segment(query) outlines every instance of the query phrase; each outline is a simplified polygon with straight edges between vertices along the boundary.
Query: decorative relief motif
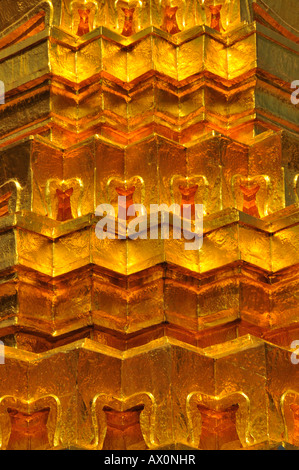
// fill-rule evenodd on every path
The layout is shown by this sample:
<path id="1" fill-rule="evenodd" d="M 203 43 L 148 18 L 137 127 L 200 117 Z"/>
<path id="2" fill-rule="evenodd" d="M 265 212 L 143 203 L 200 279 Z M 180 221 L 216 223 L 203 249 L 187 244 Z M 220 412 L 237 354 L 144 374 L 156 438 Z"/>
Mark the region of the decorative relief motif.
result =
<path id="1" fill-rule="evenodd" d="M 234 204 L 235 207 L 251 216 L 259 218 L 268 215 L 268 205 L 270 190 L 270 178 L 266 175 L 259 175 L 251 177 L 247 177 L 240 175 L 233 175 L 231 182 Z"/>
<path id="2" fill-rule="evenodd" d="M 129 207 L 134 206 L 133 196 L 136 188 L 134 186 L 127 189 L 120 187 L 116 188 L 116 193 L 117 191 L 118 196 L 121 196 L 121 201 L 119 205 L 118 218 L 122 220 L 129 220 L 131 216 L 128 216 L 128 211 Z M 123 198 L 125 198 L 124 202 Z"/>
<path id="3" fill-rule="evenodd" d="M 251 187 L 247 187 L 240 185 L 240 189 L 243 195 L 243 211 L 248 214 L 258 218 L 260 217 L 259 212 L 257 206 L 256 197 L 258 190 L 259 192 L 260 187 L 259 185 L 255 185 Z"/>
<path id="4" fill-rule="evenodd" d="M 78 9 L 78 14 L 79 12 L 80 19 L 78 27 L 77 34 L 78 36 L 82 36 L 86 34 L 90 31 L 89 20 L 90 11 L 89 9 L 85 10 Z"/>
<path id="5" fill-rule="evenodd" d="M 208 0 L 50 0 L 38 2 L 2 0 L 0 19 L 1 78 L 8 81 L 0 89 L 1 140 L 0 157 L 0 317 L 2 354 L 0 369 L 0 449 L 46 449 L 79 446 L 90 449 L 150 449 L 166 447 L 204 449 L 266 448 L 287 443 L 299 447 L 299 413 L 298 366 L 290 360 L 289 340 L 298 338 L 298 240 L 299 164 L 296 107 L 291 105 L 287 82 L 291 80 L 298 41 L 286 20 L 259 6 L 270 1 Z M 96 207 L 101 203 L 111 203 L 126 230 L 128 208 L 158 204 L 190 206 L 193 219 L 197 203 L 204 205 L 205 225 L 203 249 L 185 250 L 180 238 L 131 240 L 96 239 Z M 274 0 L 282 9 L 290 0 Z M 50 391 L 60 390 L 62 404 Z M 249 215 L 239 218 L 235 208 Z"/>
<path id="6" fill-rule="evenodd" d="M 122 35 L 128 37 L 134 34 L 135 32 L 134 26 L 133 24 L 133 20 L 135 9 L 136 8 L 122 8 L 122 10 L 124 13 L 125 18 L 124 19 L 124 24 L 122 32 Z"/>
<path id="7" fill-rule="evenodd" d="M 164 11 L 164 15 L 163 22 L 161 26 L 161 29 L 171 34 L 175 34 L 181 31 L 178 26 L 176 16 L 178 8 L 178 7 L 165 6 Z"/>
<path id="8" fill-rule="evenodd" d="M 219 410 L 214 410 L 198 404 L 198 409 L 201 415 L 202 424 L 201 427 L 201 433 L 199 445 L 199 448 L 203 450 L 221 450 L 227 444 L 232 443 L 236 446 L 242 447 L 236 428 L 236 414 L 239 407 L 237 403 L 229 407 Z"/>
<path id="9" fill-rule="evenodd" d="M 179 188 L 180 191 L 182 196 L 181 205 L 181 213 L 183 216 L 184 206 L 188 209 L 190 207 L 191 214 L 191 218 L 194 219 L 195 215 L 195 196 L 198 189 L 198 185 L 196 185 L 189 187 L 190 188 L 180 185 Z"/>
<path id="10" fill-rule="evenodd" d="M 84 184 L 80 178 L 74 178 L 67 180 L 60 180 L 55 178 L 47 181 L 45 189 L 45 197 L 47 209 L 49 217 L 54 218 L 59 221 L 63 221 L 74 218 L 74 216 L 79 217 L 81 216 L 81 206 L 84 189 Z"/>
<path id="11" fill-rule="evenodd" d="M 210 5 L 209 8 L 211 15 L 211 28 L 216 30 L 220 32 L 221 30 L 222 25 L 221 22 L 221 13 L 222 5 L 214 5 L 216 6 Z"/>
<path id="12" fill-rule="evenodd" d="M 237 391 L 225 395 L 213 396 L 203 394 L 199 392 L 193 392 L 188 395 L 186 402 L 186 408 L 188 420 L 189 432 L 189 440 L 193 445 L 202 449 L 217 450 L 233 448 L 235 449 L 243 447 L 243 443 L 247 444 L 252 441 L 249 433 L 250 411 L 250 401 L 247 395 L 243 392 Z M 237 423 L 237 415 L 242 410 L 243 417 L 243 427 L 239 431 Z"/>
<path id="13" fill-rule="evenodd" d="M 145 197 L 145 184 L 143 179 L 139 176 L 135 176 L 126 180 L 116 177 L 109 178 L 106 184 L 106 200 L 110 204 L 114 206 L 117 214 L 118 218 L 124 220 L 128 220 L 131 218 L 127 214 L 127 210 L 131 205 L 136 204 L 140 204 L 144 205 Z M 125 201 L 121 200 L 120 206 L 118 203 L 119 196 L 125 197 L 127 199 Z"/>
<path id="14" fill-rule="evenodd" d="M 219 32 L 223 32 L 240 22 L 240 9 L 239 0 L 220 0 L 216 3 L 212 0 L 201 0 L 193 3 L 191 7 L 186 0 L 157 0 L 149 4 L 140 0 L 72 0 L 64 0 L 61 23 L 63 27 L 70 28 L 73 33 L 79 36 L 83 36 L 97 27 L 105 25 L 128 38 L 143 28 L 142 18 L 147 26 L 153 25 L 173 35 L 189 26 L 205 24 Z"/>
<path id="15" fill-rule="evenodd" d="M 72 33 L 78 36 L 82 36 L 93 30 L 96 26 L 96 20 L 98 12 L 98 2 L 94 0 L 81 0 L 69 1 L 65 0 L 65 10 L 62 15 L 63 20 L 67 25 L 70 21 L 70 26 Z"/>
<path id="16" fill-rule="evenodd" d="M 128 450 L 132 449 L 137 450 L 143 450 L 147 449 L 140 427 L 140 415 L 144 408 L 143 405 L 138 405 L 134 407 L 123 411 L 115 410 L 107 406 L 102 409 L 106 415 L 106 421 L 107 429 L 105 438 L 102 449 L 105 450 L 118 450 L 116 449 Z"/>
<path id="17" fill-rule="evenodd" d="M 121 449 L 134 450 L 150 448 L 157 444 L 155 436 L 155 426 L 156 404 L 152 393 L 145 393 L 137 393 L 125 399 L 117 399 L 103 393 L 95 396 L 92 403 L 92 417 L 95 435 L 94 447 L 98 449 L 117 449 L 119 444 L 122 443 Z"/>
<path id="18" fill-rule="evenodd" d="M 172 205 L 174 203 L 182 205 L 184 204 L 188 205 L 189 204 L 191 205 L 191 209 L 192 219 L 194 216 L 195 204 L 203 204 L 203 213 L 206 214 L 206 207 L 209 195 L 209 183 L 205 175 L 193 175 L 190 177 L 186 177 L 179 175 L 174 175 L 170 181 L 171 201 Z"/>
<path id="19" fill-rule="evenodd" d="M 64 191 L 59 189 L 55 190 L 59 201 L 58 204 L 58 211 L 56 219 L 59 221 L 65 221 L 73 218 L 72 214 L 71 205 L 70 199 L 73 193 L 73 188 Z"/>
<path id="20" fill-rule="evenodd" d="M 0 449 L 15 450 L 25 450 L 48 449 L 58 446 L 60 441 L 61 407 L 60 401 L 56 395 L 47 395 L 35 400 L 28 401 L 11 396 L 4 396 L 0 398 Z"/>

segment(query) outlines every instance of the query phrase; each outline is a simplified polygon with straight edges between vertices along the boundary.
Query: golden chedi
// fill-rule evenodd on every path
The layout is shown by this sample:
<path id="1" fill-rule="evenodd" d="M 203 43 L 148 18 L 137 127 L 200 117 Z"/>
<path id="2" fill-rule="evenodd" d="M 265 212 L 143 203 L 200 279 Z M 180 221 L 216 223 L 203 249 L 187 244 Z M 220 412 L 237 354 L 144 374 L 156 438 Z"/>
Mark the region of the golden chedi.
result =
<path id="1" fill-rule="evenodd" d="M 0 369 L 0 449 L 68 449 L 270 449 L 299 447 L 299 199 L 299 91 L 299 13 L 297 0 L 117 0 L 24 0 L 17 2 L 2 0 L 0 15 L 0 76 L 2 91 L 0 109 L 0 336 L 3 345 Z M 162 218 L 157 218 L 159 237 L 128 237 L 127 228 L 132 220 L 129 209 L 144 207 L 149 217 L 151 204 L 191 208 L 189 224 L 194 224 L 195 207 L 203 205 L 203 243 L 198 249 L 186 249 L 186 236 L 175 237 L 175 223 L 184 213 L 170 216 L 170 237 L 161 237 Z M 98 237 L 96 229 L 101 217 L 96 208 L 108 203 L 114 211 L 121 237 Z"/>

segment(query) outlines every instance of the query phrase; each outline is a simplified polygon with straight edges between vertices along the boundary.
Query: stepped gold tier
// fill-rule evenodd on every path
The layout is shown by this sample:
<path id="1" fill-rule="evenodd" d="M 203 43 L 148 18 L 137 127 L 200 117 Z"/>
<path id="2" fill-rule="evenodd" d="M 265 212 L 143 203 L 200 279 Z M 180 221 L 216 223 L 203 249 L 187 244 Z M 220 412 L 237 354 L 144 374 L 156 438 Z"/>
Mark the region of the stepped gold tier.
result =
<path id="1" fill-rule="evenodd" d="M 84 449 L 89 450 L 245 450 L 299 449 L 299 111 L 299 11 L 295 0 L 23 0 L 2 0 L 0 14 L 0 450 Z"/>
<path id="2" fill-rule="evenodd" d="M 16 44 L 6 43 L 0 51 L 0 80 L 9 76 L 6 104 L 0 110 L 2 125 L 0 132 L 3 145 L 32 134 L 43 135 L 64 148 L 71 142 L 77 143 L 96 133 L 118 143 L 131 143 L 154 132 L 180 142 L 188 142 L 213 130 L 245 142 L 255 134 L 270 129 L 278 131 L 282 128 L 298 133 L 298 122 L 296 110 L 290 101 L 290 88 L 287 77 L 299 75 L 298 57 L 299 44 L 260 24 L 241 26 L 225 37 L 205 26 L 194 28 L 188 34 L 179 32 L 175 40 L 161 31 L 150 28 L 123 42 L 120 36 L 111 37 L 111 33 L 102 27 L 90 34 L 90 38 L 78 44 L 76 40 L 57 28 L 48 28 Z"/>

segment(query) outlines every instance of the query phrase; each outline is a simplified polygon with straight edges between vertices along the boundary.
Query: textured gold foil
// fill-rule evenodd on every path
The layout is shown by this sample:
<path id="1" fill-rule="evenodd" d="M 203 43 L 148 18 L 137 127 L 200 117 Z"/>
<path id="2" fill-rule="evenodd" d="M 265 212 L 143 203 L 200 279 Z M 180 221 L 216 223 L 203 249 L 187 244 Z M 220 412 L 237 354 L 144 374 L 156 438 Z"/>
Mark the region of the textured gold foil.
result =
<path id="1" fill-rule="evenodd" d="M 0 78 L 5 88 L 5 102 L 0 107 L 0 339 L 4 344 L 4 357 L 0 362 L 0 448 L 10 450 L 84 449 L 93 450 L 198 449 L 270 449 L 299 447 L 299 365 L 294 360 L 299 334 L 298 319 L 299 267 L 299 131 L 298 106 L 291 103 L 291 82 L 299 78 L 299 24 L 297 0 L 152 0 L 85 1 L 61 0 L 2 0 L 0 14 Z M 203 243 L 200 249 L 186 250 L 186 238 L 175 239 L 174 216 L 170 217 L 170 239 L 151 239 L 149 228 L 143 232 L 147 239 L 100 239 L 96 236 L 97 206 L 110 203 L 119 217 L 118 195 L 129 194 L 134 204 L 143 204 L 149 218 L 151 204 L 179 205 L 192 194 L 194 204 L 203 204 Z M 130 223 L 124 216 L 118 228 L 118 235 Z"/>

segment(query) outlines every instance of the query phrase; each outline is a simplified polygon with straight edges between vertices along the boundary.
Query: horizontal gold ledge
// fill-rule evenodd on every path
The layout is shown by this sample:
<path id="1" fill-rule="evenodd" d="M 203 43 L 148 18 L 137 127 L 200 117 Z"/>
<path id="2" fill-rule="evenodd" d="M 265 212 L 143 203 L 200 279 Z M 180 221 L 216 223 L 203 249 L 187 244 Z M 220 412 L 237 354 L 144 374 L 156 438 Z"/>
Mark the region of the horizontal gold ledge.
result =
<path id="1" fill-rule="evenodd" d="M 256 348 L 264 347 L 267 342 L 248 334 L 227 342 L 215 345 L 204 349 L 199 348 L 175 339 L 176 338 L 164 337 L 149 342 L 145 345 L 139 346 L 126 351 L 120 351 L 114 348 L 109 347 L 89 339 L 84 339 L 41 353 L 34 353 L 5 346 L 5 357 L 9 360 L 19 360 L 23 362 L 36 364 L 49 358 L 58 355 L 62 353 L 66 354 L 78 350 L 88 351 L 97 354 L 106 355 L 121 360 L 125 360 L 143 354 L 149 354 L 153 351 L 159 349 L 168 349 L 172 347 L 177 347 L 193 353 L 210 359 L 217 360 L 248 350 Z M 291 352 L 293 350 L 270 344 L 273 349 Z"/>
<path id="2" fill-rule="evenodd" d="M 130 82 L 123 82 L 116 77 L 104 71 L 97 73 L 93 76 L 78 83 L 54 73 L 48 73 L 40 76 L 6 92 L 6 103 L 1 107 L 5 110 L 5 105 L 9 105 L 23 99 L 27 96 L 31 97 L 46 90 L 52 90 L 54 94 L 62 96 L 73 101 L 78 104 L 83 103 L 85 99 L 99 91 L 109 92 L 129 102 L 133 100 L 146 90 L 152 88 L 163 91 L 174 97 L 182 98 L 205 87 L 214 92 L 229 98 L 254 86 L 258 86 L 262 88 L 271 88 L 271 95 L 290 95 L 290 84 L 274 75 L 258 67 L 255 67 L 233 79 L 225 79 L 215 73 L 204 70 L 181 80 L 177 80 L 159 71 L 151 69 Z"/>
<path id="3" fill-rule="evenodd" d="M 0 148 L 3 149 L 32 136 L 36 138 L 45 137 L 47 141 L 65 150 L 71 145 L 79 145 L 89 139 L 98 136 L 112 145 L 122 145 L 128 147 L 153 136 L 158 135 L 165 139 L 187 146 L 195 141 L 206 138 L 213 132 L 224 137 L 232 139 L 242 145 L 251 142 L 253 138 L 261 133 L 285 131 L 294 134 L 298 133 L 298 125 L 262 109 L 258 108 L 235 116 L 237 119 L 228 118 L 209 111 L 204 113 L 202 111 L 197 115 L 191 112 L 192 120 L 185 119 L 184 125 L 174 123 L 172 119 L 162 113 L 155 113 L 148 115 L 145 123 L 138 119 L 130 126 L 121 119 L 121 124 L 117 116 L 104 112 L 96 119 L 84 119 L 84 129 L 78 129 L 76 122 L 67 121 L 60 116 L 50 113 L 33 121 L 29 120 L 24 126 L 17 128 L 10 128 L 1 138 Z"/>
<path id="4" fill-rule="evenodd" d="M 51 323 L 33 314 L 31 319 L 28 315 L 21 315 L 0 320 L 0 338 L 6 346 L 13 347 L 20 350 L 38 353 L 48 351 L 71 344 L 76 341 L 87 339 L 92 339 L 93 342 L 108 346 L 119 351 L 123 351 L 142 346 L 155 339 L 166 337 L 174 339 L 199 349 L 209 351 L 213 348 L 226 342 L 247 335 L 258 338 L 267 343 L 288 350 L 293 339 L 298 337 L 299 325 L 294 318 L 288 319 L 283 323 L 276 322 L 272 325 L 259 323 L 257 318 L 261 313 L 256 311 L 256 318 L 247 319 L 246 312 L 235 315 L 218 316 L 218 322 L 208 312 L 204 318 L 205 322 L 201 322 L 197 330 L 191 323 L 191 316 L 181 314 L 181 322 L 177 321 L 179 316 L 170 311 L 165 311 L 165 322 L 153 317 L 147 325 L 137 324 L 131 329 L 117 327 L 115 318 L 111 317 L 109 327 L 101 319 L 101 313 L 91 312 L 88 324 L 84 316 L 85 312 L 81 312 L 81 321 L 74 315 L 69 315 L 68 322 L 59 319 L 59 313 L 56 321 Z M 128 320 L 135 320 L 132 313 L 128 313 Z M 151 317 L 150 311 L 147 316 Z M 202 316 L 199 320 L 203 320 Z"/>
<path id="5" fill-rule="evenodd" d="M 170 226 L 170 240 L 155 239 L 149 239 L 149 232 L 146 240 L 118 240 L 97 240 L 94 228 L 97 221 L 88 216 L 64 223 L 59 226 L 45 217 L 27 213 L 26 216 L 19 214 L 2 217 L 0 229 L 0 243 L 7 248 L 1 260 L 1 270 L 14 266 L 21 265 L 55 277 L 91 264 L 98 265 L 122 274 L 131 274 L 164 262 L 175 264 L 195 272 L 204 273 L 240 260 L 269 272 L 277 272 L 295 265 L 299 263 L 298 254 L 296 250 L 299 226 L 299 221 L 294 221 L 294 215 L 285 218 L 286 224 L 282 229 L 280 217 L 278 230 L 273 229 L 273 222 L 268 223 L 242 213 L 235 209 L 227 209 L 204 219 L 204 232 L 202 248 L 187 252 L 184 244 L 188 243 L 185 239 L 173 240 Z"/>
<path id="6" fill-rule="evenodd" d="M 296 306 L 299 286 L 298 264 L 278 273 L 271 273 L 242 261 L 237 261 L 214 270 L 200 274 L 170 263 L 163 263 L 129 275 L 120 274 L 98 266 L 90 265 L 53 278 L 28 268 L 18 266 L 2 271 L 0 278 L 0 330 L 2 338 L 15 336 L 17 347 L 39 350 L 52 349 L 57 343 L 64 344 L 82 337 L 93 338 L 105 344 L 116 345 L 117 349 L 125 349 L 146 343 L 149 338 L 168 336 L 177 338 L 194 345 L 221 343 L 224 337 L 236 337 L 247 332 L 276 344 L 286 345 L 286 331 L 295 339 L 299 329 Z M 257 306 L 255 298 L 260 299 Z"/>
<path id="7" fill-rule="evenodd" d="M 70 234 L 75 233 L 89 227 L 94 228 L 96 224 L 100 219 L 93 214 L 87 214 L 83 216 L 63 222 L 58 221 L 42 215 L 31 212 L 23 211 L 22 212 L 0 217 L 0 233 L 14 228 L 24 230 L 47 238 L 53 241 Z M 292 209 L 288 208 L 281 210 L 277 216 L 273 214 L 269 217 L 261 219 L 256 218 L 249 215 L 232 207 L 224 209 L 209 216 L 204 216 L 203 221 L 203 233 L 208 234 L 214 231 L 231 225 L 236 223 L 253 228 L 266 234 L 274 234 L 283 230 L 299 225 L 299 203 L 293 206 Z M 158 219 L 158 227 L 161 228 L 161 217 L 159 214 Z M 172 228 L 173 222 L 173 217 L 171 212 L 170 217 L 170 225 Z M 194 222 L 191 222 L 191 229 L 194 230 Z M 149 226 L 150 215 L 148 213 L 147 220 Z M 129 241 L 129 235 L 127 234 L 125 240 Z M 120 230 L 123 234 L 124 227 Z M 116 231 L 116 239 L 119 235 Z"/>
<path id="8" fill-rule="evenodd" d="M 183 80 L 206 69 L 212 73 L 220 75 L 223 79 L 232 80 L 255 67 L 265 69 L 270 73 L 276 73 L 280 79 L 287 81 L 291 73 L 290 64 L 292 58 L 292 74 L 296 75 L 296 58 L 299 52 L 299 45 L 294 45 L 295 49 L 289 49 L 286 43 L 271 40 L 268 36 L 254 32 L 232 45 L 226 46 L 215 39 L 206 35 L 193 38 L 179 46 L 172 45 L 165 39 L 159 36 L 145 37 L 133 45 L 128 46 L 128 53 L 124 46 L 112 42 L 105 38 L 86 44 L 81 51 L 70 51 L 68 45 L 61 42 L 57 43 L 51 42 L 45 31 L 37 35 L 0 52 L 1 74 L 4 80 L 11 69 L 18 70 L 18 63 L 21 53 L 24 74 L 20 77 L 16 71 L 10 79 L 9 88 L 16 87 L 40 76 L 50 72 L 63 75 L 66 79 L 79 83 L 91 77 L 102 70 L 116 77 L 124 83 L 133 81 L 153 68 L 175 80 Z M 65 62 L 61 63 L 60 57 L 62 53 L 66 54 Z M 38 68 L 35 59 L 37 54 L 40 58 Z M 162 56 L 157 50 L 165 50 Z M 152 41 L 162 43 L 153 45 Z M 219 57 L 217 61 L 213 60 L 215 56 Z M 179 55 L 176 48 L 181 48 Z M 139 62 L 138 69 L 134 66 Z M 195 59 L 190 62 L 190 56 Z M 22 43 L 23 50 L 19 50 Z M 130 51 L 133 47 L 132 57 Z"/>

